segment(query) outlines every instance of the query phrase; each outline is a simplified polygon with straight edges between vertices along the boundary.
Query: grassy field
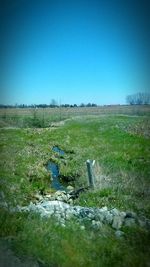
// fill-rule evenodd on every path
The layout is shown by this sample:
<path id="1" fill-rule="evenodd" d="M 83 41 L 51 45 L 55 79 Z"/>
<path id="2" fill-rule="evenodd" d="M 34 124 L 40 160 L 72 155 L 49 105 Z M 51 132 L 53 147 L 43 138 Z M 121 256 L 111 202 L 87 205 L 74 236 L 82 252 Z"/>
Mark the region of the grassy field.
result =
<path id="1" fill-rule="evenodd" d="M 123 211 L 131 211 L 136 212 L 138 216 L 150 218 L 150 129 L 149 106 L 141 107 L 119 107 L 117 109 L 110 107 L 102 109 L 96 108 L 75 112 L 75 109 L 69 109 L 68 114 L 58 117 L 69 119 L 62 123 L 58 123 L 55 127 L 35 128 L 33 124 L 31 128 L 19 123 L 12 123 L 10 115 L 2 116 L 0 133 L 1 137 L 1 200 L 10 207 L 18 205 L 26 205 L 33 201 L 36 192 L 53 192 L 50 183 L 50 175 L 46 169 L 46 165 L 49 159 L 56 161 L 60 169 L 60 174 L 67 183 L 76 187 L 87 186 L 86 159 L 96 159 L 96 171 L 97 186 L 95 190 L 91 190 L 81 194 L 74 204 L 92 207 L 115 207 Z M 125 234 L 121 239 L 116 238 L 114 230 L 108 226 L 95 230 L 88 226 L 83 231 L 79 225 L 72 221 L 64 228 L 58 225 L 51 219 L 41 219 L 37 215 L 18 213 L 11 214 L 5 207 L 1 207 L 0 232 L 1 238 L 7 238 L 11 247 L 17 255 L 38 260 L 40 266 L 71 267 L 129 266 L 149 266 L 150 254 L 150 248 L 149 244 L 150 236 L 149 230 L 136 226 L 122 229 Z M 45 126 L 52 125 L 52 120 L 56 121 L 55 112 L 60 116 L 60 110 L 55 110 L 51 117 L 52 110 L 45 110 L 47 121 Z M 51 148 L 56 145 L 66 152 L 61 158 L 57 158 Z M 17 118 L 31 117 L 21 113 L 17 110 Z M 40 117 L 33 114 L 33 119 Z M 18 125 L 22 128 L 11 128 Z M 22 110 L 20 112 L 30 112 L 27 110 Z"/>
<path id="2" fill-rule="evenodd" d="M 130 115 L 150 115 L 150 112 L 149 105 L 137 106 L 139 105 L 128 106 L 116 105 L 113 106 L 109 105 L 111 106 L 89 107 L 91 108 L 85 107 L 80 107 L 66 108 L 62 107 L 54 108 L 37 108 L 39 109 L 33 108 L 1 108 L 0 111 L 0 127 L 5 127 L 9 126 L 14 127 L 48 127 L 54 122 L 74 117 L 74 116 L 93 115 L 105 115 L 112 114 L 117 115 L 115 114 Z"/>

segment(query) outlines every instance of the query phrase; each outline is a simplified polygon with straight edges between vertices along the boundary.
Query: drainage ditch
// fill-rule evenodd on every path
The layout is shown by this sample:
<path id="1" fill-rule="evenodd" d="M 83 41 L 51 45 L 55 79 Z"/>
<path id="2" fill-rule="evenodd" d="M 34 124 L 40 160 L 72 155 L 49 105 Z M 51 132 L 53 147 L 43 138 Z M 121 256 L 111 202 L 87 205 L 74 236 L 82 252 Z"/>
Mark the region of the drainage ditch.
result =
<path id="1" fill-rule="evenodd" d="M 66 191 L 66 187 L 61 183 L 59 177 L 60 173 L 59 172 L 59 168 L 57 164 L 50 160 L 49 159 L 47 166 L 47 170 L 51 172 L 52 176 L 52 180 L 51 187 L 55 189 L 55 190 Z M 58 147 L 56 146 L 55 145 L 52 149 L 53 151 L 57 153 L 61 156 L 62 156 L 66 153 Z"/>

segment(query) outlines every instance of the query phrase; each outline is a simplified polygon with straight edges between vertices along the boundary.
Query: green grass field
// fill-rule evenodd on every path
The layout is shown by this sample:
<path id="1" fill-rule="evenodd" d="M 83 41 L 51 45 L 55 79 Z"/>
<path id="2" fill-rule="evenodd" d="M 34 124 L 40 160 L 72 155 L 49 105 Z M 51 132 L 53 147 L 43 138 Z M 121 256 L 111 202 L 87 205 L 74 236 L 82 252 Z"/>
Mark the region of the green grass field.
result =
<path id="1" fill-rule="evenodd" d="M 91 190 L 81 194 L 74 204 L 79 205 L 97 207 L 107 206 L 108 208 L 115 207 L 123 211 L 131 211 L 136 212 L 138 216 L 150 218 L 150 129 L 149 106 L 130 109 L 123 107 L 121 112 L 114 109 L 114 113 L 106 110 L 97 114 L 88 111 L 88 115 L 77 113 L 66 116 L 67 120 L 56 127 L 37 128 L 15 124 L 6 117 L 2 116 L 0 133 L 1 137 L 1 181 L 1 199 L 6 202 L 8 206 L 25 205 L 34 200 L 34 194 L 40 191 L 49 192 L 54 192 L 50 185 L 50 175 L 46 169 L 46 165 L 49 159 L 57 161 L 60 169 L 60 173 L 67 183 L 76 187 L 87 186 L 87 180 L 86 159 L 96 159 L 96 171 L 97 186 L 95 190 Z M 123 266 L 134 267 L 149 266 L 150 258 L 150 248 L 149 244 L 150 236 L 149 230 L 137 226 L 123 229 L 125 235 L 117 240 L 113 229 L 108 226 L 95 230 L 88 226 L 83 231 L 79 225 L 72 221 L 64 228 L 58 225 L 51 219 L 42 219 L 35 214 L 11 213 L 5 207 L 1 207 L 0 232 L 1 237 L 6 237 L 10 239 L 10 245 L 17 255 L 38 260 L 42 266 L 65 267 L 92 267 Z M 51 148 L 56 145 L 65 151 L 64 157 L 57 158 Z M 47 121 L 52 123 L 54 117 L 47 114 Z M 22 117 L 22 113 L 16 116 Z"/>

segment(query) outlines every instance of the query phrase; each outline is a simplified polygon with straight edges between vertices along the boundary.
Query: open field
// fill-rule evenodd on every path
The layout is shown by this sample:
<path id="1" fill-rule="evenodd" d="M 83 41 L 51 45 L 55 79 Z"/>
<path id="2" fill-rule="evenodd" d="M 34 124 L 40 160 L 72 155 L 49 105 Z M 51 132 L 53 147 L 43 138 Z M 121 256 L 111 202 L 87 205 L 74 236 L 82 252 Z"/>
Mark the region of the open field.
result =
<path id="1" fill-rule="evenodd" d="M 65 228 L 56 224 L 54 219 L 41 219 L 38 215 L 23 213 L 10 213 L 9 208 L 19 205 L 23 206 L 35 201 L 35 194 L 40 193 L 44 194 L 49 192 L 53 195 L 54 190 L 51 186 L 50 180 L 51 176 L 46 167 L 48 160 L 52 160 L 58 164 L 60 171 L 60 176 L 67 184 L 78 188 L 87 186 L 87 172 L 85 163 L 87 159 L 96 159 L 96 172 L 97 186 L 95 190 L 90 190 L 80 194 L 73 204 L 90 207 L 100 207 L 116 208 L 122 211 L 135 212 L 138 217 L 150 219 L 150 125 L 150 106 L 134 106 L 130 107 L 118 106 L 119 107 L 95 108 L 63 109 L 63 113 L 60 109 L 37 110 L 38 115 L 29 110 L 4 110 L 0 110 L 1 114 L 1 152 L 0 158 L 1 168 L 1 196 L 1 203 L 0 236 L 7 241 L 12 250 L 20 257 L 32 259 L 38 261 L 39 266 L 68 267 L 93 267 L 122 266 L 134 267 L 149 266 L 150 252 L 149 242 L 150 238 L 150 230 L 139 226 L 125 227 L 121 229 L 125 234 L 120 238 L 116 238 L 114 228 L 104 225 L 98 229 L 93 229 L 87 224 L 84 230 L 72 220 Z M 35 119 L 43 116 L 44 111 L 44 127 L 39 128 L 32 125 L 29 129 L 29 124 L 19 123 L 25 116 Z M 59 158 L 51 147 L 58 146 L 66 153 Z M 69 119 L 53 128 L 48 126 L 53 126 L 53 122 L 63 118 Z"/>
<path id="2" fill-rule="evenodd" d="M 74 116 L 93 115 L 107 115 L 109 114 L 114 115 L 118 114 L 127 115 L 150 115 L 150 109 L 149 105 L 142 105 L 138 106 L 138 105 L 129 106 L 113 105 L 115 106 L 111 106 L 89 107 L 78 107 L 66 108 L 62 107 L 54 108 L 37 108 L 39 109 L 31 108 L 1 108 L 0 111 L 0 127 L 5 127 L 9 126 L 16 127 L 49 127 L 53 121 L 54 122 L 55 122 L 74 117 Z"/>

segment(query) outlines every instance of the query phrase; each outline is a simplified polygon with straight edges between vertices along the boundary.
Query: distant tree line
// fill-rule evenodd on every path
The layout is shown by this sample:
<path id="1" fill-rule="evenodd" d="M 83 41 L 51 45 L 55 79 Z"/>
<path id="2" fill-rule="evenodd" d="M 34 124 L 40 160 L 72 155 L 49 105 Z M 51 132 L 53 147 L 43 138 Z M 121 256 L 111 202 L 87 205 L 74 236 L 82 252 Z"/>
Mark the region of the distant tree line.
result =
<path id="1" fill-rule="evenodd" d="M 134 105 L 146 105 L 150 104 L 150 94 L 146 93 L 142 93 L 140 92 L 132 95 L 128 95 L 126 98 L 126 100 L 127 104 Z"/>
<path id="2" fill-rule="evenodd" d="M 35 108 L 33 109 L 38 108 L 58 108 L 60 107 L 65 108 L 69 108 L 84 107 L 97 107 L 97 104 L 93 103 L 89 103 L 87 104 L 81 103 L 80 105 L 74 104 L 60 104 L 59 106 L 55 100 L 52 100 L 50 104 L 30 104 L 32 105 L 23 104 L 7 105 L 0 104 L 0 108 Z"/>

